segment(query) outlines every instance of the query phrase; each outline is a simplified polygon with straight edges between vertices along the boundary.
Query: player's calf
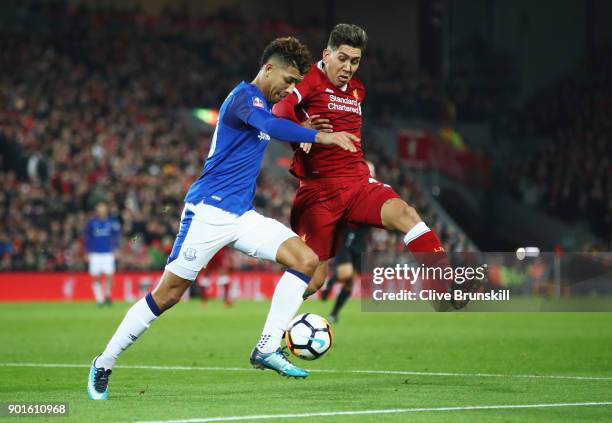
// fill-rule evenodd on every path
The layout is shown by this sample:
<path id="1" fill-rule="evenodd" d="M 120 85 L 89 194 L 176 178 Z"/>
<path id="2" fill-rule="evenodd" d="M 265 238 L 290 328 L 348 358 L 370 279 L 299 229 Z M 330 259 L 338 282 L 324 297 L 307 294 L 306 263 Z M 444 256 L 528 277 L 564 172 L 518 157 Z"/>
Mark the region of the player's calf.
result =
<path id="1" fill-rule="evenodd" d="M 304 293 L 304 298 L 307 298 L 316 292 L 321 288 L 325 281 L 327 274 L 328 264 L 328 260 L 320 262 L 313 274 L 313 275 Z"/>
<path id="2" fill-rule="evenodd" d="M 437 270 L 452 266 L 439 238 L 420 218 L 417 212 L 400 199 L 390 199 L 384 205 L 381 212 L 383 223 L 387 228 L 405 232 L 404 243 L 417 262 L 424 265 L 427 273 L 431 272 L 433 276 L 423 277 L 423 289 L 432 290 L 439 293 L 447 293 L 451 287 L 451 281 L 437 275 L 441 274 Z M 441 311 L 446 305 L 434 304 L 434 308 Z"/>
<path id="3" fill-rule="evenodd" d="M 191 285 L 192 281 L 180 277 L 168 271 L 165 271 L 160 282 L 156 289 L 152 292 L 152 296 L 155 302 L 161 311 L 165 311 L 179 302 L 185 292 L 189 287 Z"/>

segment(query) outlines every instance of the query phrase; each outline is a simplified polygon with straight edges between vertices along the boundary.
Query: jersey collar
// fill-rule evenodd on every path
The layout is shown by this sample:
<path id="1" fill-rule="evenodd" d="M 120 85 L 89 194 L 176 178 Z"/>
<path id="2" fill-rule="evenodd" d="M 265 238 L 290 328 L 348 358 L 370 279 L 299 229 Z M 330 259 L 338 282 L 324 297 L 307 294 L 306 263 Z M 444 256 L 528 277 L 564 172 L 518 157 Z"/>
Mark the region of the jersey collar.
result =
<path id="1" fill-rule="evenodd" d="M 325 77 L 326 79 L 327 77 L 327 75 L 325 73 L 324 68 L 324 64 L 323 60 L 320 60 L 316 65 L 318 69 L 322 72 Z M 342 87 L 338 88 L 342 91 L 347 91 L 348 87 L 348 83 Z M 331 81 L 330 82 L 331 84 Z"/>

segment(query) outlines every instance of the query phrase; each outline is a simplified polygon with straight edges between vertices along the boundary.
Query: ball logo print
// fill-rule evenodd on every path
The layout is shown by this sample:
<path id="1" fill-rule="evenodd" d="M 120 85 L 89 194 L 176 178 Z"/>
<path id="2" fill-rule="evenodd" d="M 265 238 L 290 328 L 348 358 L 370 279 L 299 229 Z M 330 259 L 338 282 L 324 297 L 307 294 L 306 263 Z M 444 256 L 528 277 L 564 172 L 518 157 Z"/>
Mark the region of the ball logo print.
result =
<path id="1" fill-rule="evenodd" d="M 318 315 L 310 313 L 306 313 L 296 316 L 289 324 L 285 335 L 285 339 L 288 349 L 297 357 L 307 360 L 314 360 L 320 358 L 331 348 L 333 336 L 330 326 L 326 319 Z"/>
<path id="2" fill-rule="evenodd" d="M 309 337 L 308 339 L 313 342 L 317 343 L 318 344 L 318 348 L 322 348 L 325 346 L 326 342 L 324 339 L 315 338 L 313 337 Z"/>

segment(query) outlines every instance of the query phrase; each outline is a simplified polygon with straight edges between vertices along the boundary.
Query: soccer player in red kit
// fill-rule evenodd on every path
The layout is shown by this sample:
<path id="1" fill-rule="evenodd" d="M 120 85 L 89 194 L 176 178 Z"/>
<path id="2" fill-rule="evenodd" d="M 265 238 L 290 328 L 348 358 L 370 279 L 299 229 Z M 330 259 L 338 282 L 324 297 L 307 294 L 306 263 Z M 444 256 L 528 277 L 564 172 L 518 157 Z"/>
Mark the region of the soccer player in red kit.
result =
<path id="1" fill-rule="evenodd" d="M 438 237 L 421 219 L 415 209 L 402 200 L 390 186 L 371 178 L 368 167 L 364 159 L 360 142 L 355 142 L 357 152 L 352 153 L 333 146 L 315 145 L 309 149 L 305 144 L 296 149 L 290 172 L 301 180 L 292 208 L 291 217 L 291 228 L 315 251 L 321 262 L 312 279 L 306 294 L 311 294 L 320 288 L 327 274 L 327 261 L 335 255 L 337 242 L 347 224 L 373 226 L 403 233 L 405 246 L 413 253 L 428 253 L 418 256 L 424 264 L 434 266 L 448 266 L 448 259 Z M 338 24 L 332 30 L 321 61 L 313 64 L 301 82 L 296 85 L 293 92 L 273 107 L 273 114 L 322 130 L 346 131 L 361 138 L 362 120 L 361 106 L 366 96 L 364 84 L 355 76 L 367 43 L 367 34 L 362 28 L 351 24 Z M 437 289 L 447 290 L 450 286 L 439 281 L 432 282 Z"/>

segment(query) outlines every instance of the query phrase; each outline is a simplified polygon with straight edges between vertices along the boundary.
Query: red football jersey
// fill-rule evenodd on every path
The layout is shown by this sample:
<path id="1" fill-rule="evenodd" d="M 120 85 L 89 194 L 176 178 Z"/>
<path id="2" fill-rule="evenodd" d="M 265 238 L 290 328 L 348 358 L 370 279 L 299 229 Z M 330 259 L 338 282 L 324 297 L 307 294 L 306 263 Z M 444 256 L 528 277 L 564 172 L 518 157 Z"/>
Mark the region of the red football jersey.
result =
<path id="1" fill-rule="evenodd" d="M 361 81 L 353 76 L 343 88 L 336 88 L 329 80 L 323 70 L 323 61 L 313 64 L 302 80 L 297 84 L 293 93 L 287 96 L 273 107 L 273 113 L 277 116 L 292 120 L 298 123 L 314 115 L 318 115 L 329 120 L 334 132 L 345 131 L 355 135 L 361 139 L 362 118 L 361 105 L 365 96 L 365 88 Z M 361 143 L 356 142 L 357 152 L 352 153 L 334 145 L 326 145 L 314 144 L 307 155 L 301 148 L 296 148 L 291 168 L 291 172 L 297 177 L 302 179 L 358 177 L 369 176 L 369 170 L 363 158 Z"/>

